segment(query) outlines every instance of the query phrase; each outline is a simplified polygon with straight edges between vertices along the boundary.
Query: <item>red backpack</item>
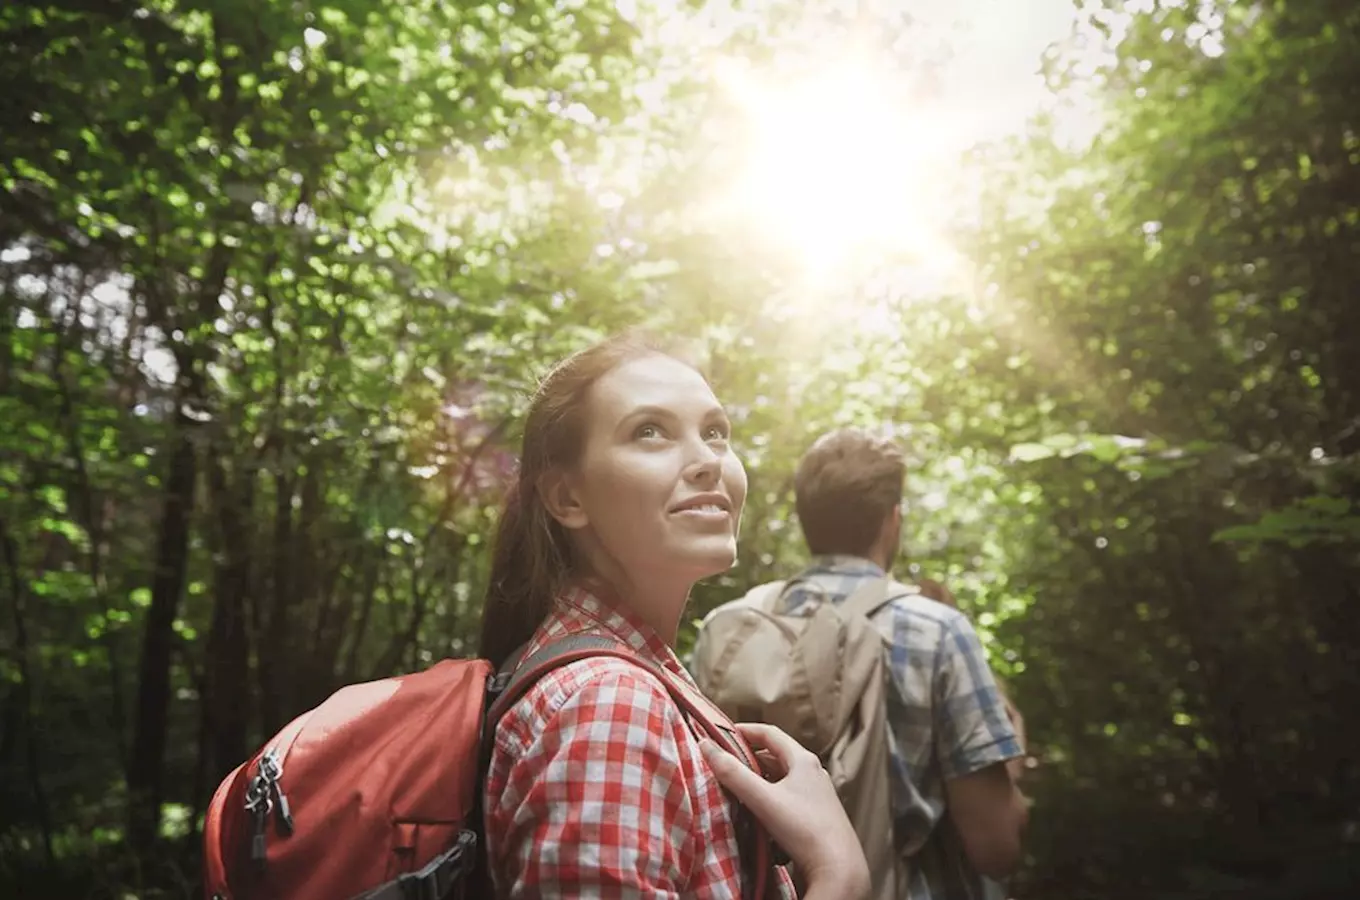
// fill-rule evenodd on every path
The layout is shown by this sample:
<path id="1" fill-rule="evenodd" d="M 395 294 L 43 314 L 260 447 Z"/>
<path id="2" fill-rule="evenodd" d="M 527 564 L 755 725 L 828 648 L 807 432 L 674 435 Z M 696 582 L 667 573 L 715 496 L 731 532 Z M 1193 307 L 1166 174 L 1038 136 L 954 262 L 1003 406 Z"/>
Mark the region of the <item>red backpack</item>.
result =
<path id="1" fill-rule="evenodd" d="M 705 735 L 758 769 L 748 745 L 715 708 L 685 680 L 640 657 L 616 640 L 579 634 L 552 642 L 519 664 L 518 654 L 498 673 L 483 659 L 443 660 L 423 672 L 344 687 L 314 709 L 297 717 L 221 782 L 208 807 L 204 828 L 205 895 L 212 900 L 491 900 L 483 835 L 481 796 L 498 720 L 539 678 L 560 666 L 592 656 L 617 656 L 653 673 Z M 738 816 L 743 865 L 743 897 L 764 898 L 772 859 L 769 839 L 751 815 Z"/>

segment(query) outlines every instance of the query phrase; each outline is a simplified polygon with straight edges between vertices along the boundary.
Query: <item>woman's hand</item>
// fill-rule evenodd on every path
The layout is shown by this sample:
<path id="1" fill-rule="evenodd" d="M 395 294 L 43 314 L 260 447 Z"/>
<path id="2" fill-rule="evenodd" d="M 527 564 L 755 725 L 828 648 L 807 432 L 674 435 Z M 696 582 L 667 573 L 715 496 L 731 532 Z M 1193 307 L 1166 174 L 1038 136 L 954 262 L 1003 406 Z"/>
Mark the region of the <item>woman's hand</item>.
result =
<path id="1" fill-rule="evenodd" d="M 859 840 L 841 805 L 830 778 L 815 756 L 778 727 L 756 724 L 738 724 L 739 729 L 776 780 L 769 782 L 711 741 L 703 741 L 703 753 L 720 782 L 751 810 L 781 847 L 787 852 L 808 884 L 805 900 L 824 898 L 847 900 L 868 896 L 870 876 Z"/>

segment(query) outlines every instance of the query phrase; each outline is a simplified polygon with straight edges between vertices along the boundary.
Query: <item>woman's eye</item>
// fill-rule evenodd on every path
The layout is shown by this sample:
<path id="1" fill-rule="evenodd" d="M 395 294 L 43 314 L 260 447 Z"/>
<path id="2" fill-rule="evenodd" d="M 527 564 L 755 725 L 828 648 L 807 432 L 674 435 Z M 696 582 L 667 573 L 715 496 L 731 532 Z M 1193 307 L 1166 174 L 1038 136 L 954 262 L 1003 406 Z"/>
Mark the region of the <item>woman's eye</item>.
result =
<path id="1" fill-rule="evenodd" d="M 662 431 L 657 425 L 648 423 L 639 426 L 634 433 L 635 438 L 640 439 L 654 439 L 662 436 Z"/>
<path id="2" fill-rule="evenodd" d="M 723 426 L 714 425 L 705 429 L 705 439 L 709 441 L 722 441 L 727 440 L 729 436 L 729 432 L 727 428 Z"/>

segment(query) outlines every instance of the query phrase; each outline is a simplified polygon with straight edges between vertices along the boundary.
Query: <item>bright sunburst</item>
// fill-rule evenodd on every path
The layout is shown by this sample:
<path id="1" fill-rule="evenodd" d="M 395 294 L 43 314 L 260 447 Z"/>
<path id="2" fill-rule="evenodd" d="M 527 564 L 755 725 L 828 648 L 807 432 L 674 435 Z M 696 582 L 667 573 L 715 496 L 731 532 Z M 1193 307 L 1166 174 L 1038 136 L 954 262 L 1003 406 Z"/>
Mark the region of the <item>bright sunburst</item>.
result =
<path id="1" fill-rule="evenodd" d="M 856 255 L 889 251 L 924 251 L 938 240 L 942 201 L 939 173 L 946 123 L 904 102 L 905 86 L 865 61 L 843 60 L 791 80 L 732 69 L 722 78 L 745 115 L 745 129 L 740 168 L 722 204 L 725 214 L 753 228 L 759 237 L 788 251 L 812 272 L 834 270 Z"/>

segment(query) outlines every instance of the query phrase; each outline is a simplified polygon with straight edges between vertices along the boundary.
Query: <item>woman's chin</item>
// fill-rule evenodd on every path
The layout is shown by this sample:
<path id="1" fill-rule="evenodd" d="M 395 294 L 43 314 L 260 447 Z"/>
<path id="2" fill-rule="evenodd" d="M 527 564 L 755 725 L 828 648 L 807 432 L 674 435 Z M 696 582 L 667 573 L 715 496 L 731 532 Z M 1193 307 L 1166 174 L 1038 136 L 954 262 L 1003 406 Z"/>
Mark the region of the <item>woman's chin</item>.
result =
<path id="1" fill-rule="evenodd" d="M 729 571 L 735 564 L 737 560 L 737 552 L 735 540 L 725 545 L 715 542 L 715 546 L 702 548 L 697 548 L 692 558 L 692 568 L 695 580 L 705 579 Z"/>

